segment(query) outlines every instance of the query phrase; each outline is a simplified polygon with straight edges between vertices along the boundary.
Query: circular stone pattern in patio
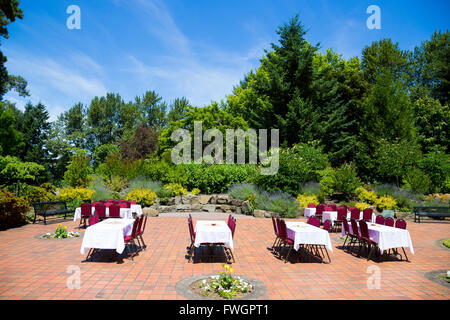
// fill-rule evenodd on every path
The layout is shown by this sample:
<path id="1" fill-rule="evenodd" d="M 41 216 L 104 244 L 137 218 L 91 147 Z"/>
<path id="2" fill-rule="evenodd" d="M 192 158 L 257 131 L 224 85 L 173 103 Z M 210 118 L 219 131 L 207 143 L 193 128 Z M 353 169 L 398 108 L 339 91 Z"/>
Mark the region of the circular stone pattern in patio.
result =
<path id="1" fill-rule="evenodd" d="M 450 283 L 444 280 L 443 278 L 447 273 L 447 271 L 445 270 L 436 270 L 438 271 L 433 271 L 425 273 L 425 278 L 436 283 L 438 283 L 450 289 Z"/>
<path id="2" fill-rule="evenodd" d="M 79 236 L 77 237 L 58 238 L 45 237 L 49 234 L 46 233 L 44 234 L 42 234 L 35 236 L 35 238 L 43 240 L 68 240 L 79 239 L 83 237 L 84 233 L 79 233 Z"/>
<path id="3" fill-rule="evenodd" d="M 209 275 L 202 275 L 194 276 L 184 279 L 180 281 L 176 284 L 176 290 L 177 294 L 185 297 L 191 300 L 220 300 L 218 299 L 214 299 L 210 297 L 197 294 L 193 292 L 190 288 L 193 283 L 199 280 L 207 279 L 212 276 L 216 276 L 218 274 L 211 274 Z M 261 297 L 266 293 L 267 289 L 264 283 L 258 280 L 244 276 L 240 276 L 241 279 L 252 285 L 253 289 L 250 293 L 244 295 L 240 298 L 230 299 L 233 300 L 255 300 Z M 227 300 L 225 299 L 219 299 L 222 300 Z"/>

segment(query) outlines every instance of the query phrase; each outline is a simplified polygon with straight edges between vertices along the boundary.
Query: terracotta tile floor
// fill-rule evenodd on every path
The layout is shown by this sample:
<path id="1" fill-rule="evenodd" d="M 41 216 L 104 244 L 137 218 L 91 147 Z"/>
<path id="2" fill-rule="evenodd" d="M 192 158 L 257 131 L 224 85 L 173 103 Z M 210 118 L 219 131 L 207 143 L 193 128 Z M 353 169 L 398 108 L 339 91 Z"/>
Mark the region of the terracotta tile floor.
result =
<path id="1" fill-rule="evenodd" d="M 71 230 L 78 231 L 78 221 L 52 219 L 47 226 L 41 222 L 0 232 L 0 299 L 186 299 L 176 293 L 175 287 L 178 281 L 194 275 L 217 273 L 222 270 L 222 262 L 187 263 L 186 247 L 190 244 L 186 217 L 149 218 L 144 237 L 148 248 L 132 260 L 125 258 L 121 264 L 114 254 L 110 255 L 106 252 L 98 256 L 92 261 L 85 261 L 85 255 L 80 254 L 81 238 L 62 240 L 37 239 L 37 235 L 54 231 L 58 222 L 63 222 Z M 437 240 L 450 237 L 450 222 L 427 222 L 421 223 L 407 222 L 414 247 L 415 255 L 406 250 L 410 261 L 391 260 L 378 263 L 354 256 L 339 248 L 342 243 L 337 233 L 331 233 L 333 252 L 329 254 L 333 262 L 326 264 L 312 261 L 285 263 L 277 258 L 268 248 L 272 246 L 274 239 L 271 219 L 238 219 L 234 241 L 235 273 L 258 279 L 266 284 L 267 292 L 262 299 L 417 299 L 449 299 L 449 289 L 424 277 L 425 273 L 436 270 L 450 270 L 450 251 L 436 244 Z M 380 289 L 367 289 L 368 267 L 374 265 L 380 268 Z M 67 272 L 69 266 L 79 266 L 81 273 L 81 289 L 67 289 L 67 282 L 73 274 Z"/>

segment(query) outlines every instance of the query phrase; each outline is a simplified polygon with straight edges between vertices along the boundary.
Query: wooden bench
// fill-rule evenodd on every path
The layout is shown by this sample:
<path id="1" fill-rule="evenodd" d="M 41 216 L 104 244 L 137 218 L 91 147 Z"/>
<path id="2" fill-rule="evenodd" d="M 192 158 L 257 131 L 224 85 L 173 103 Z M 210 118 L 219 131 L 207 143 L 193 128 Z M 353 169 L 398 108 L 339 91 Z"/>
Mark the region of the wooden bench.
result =
<path id="1" fill-rule="evenodd" d="M 44 222 L 46 225 L 46 217 L 55 215 L 64 214 L 64 219 L 66 219 L 66 215 L 69 213 L 74 213 L 75 209 L 68 209 L 65 201 L 55 201 L 51 202 L 40 202 L 32 203 L 32 204 L 34 208 L 34 212 L 35 214 L 33 224 L 34 224 L 38 215 L 44 217 Z"/>
<path id="2" fill-rule="evenodd" d="M 442 218 L 449 217 L 450 217 L 450 207 L 448 206 L 446 207 L 414 207 L 414 222 L 419 222 L 420 224 L 420 217 Z"/>

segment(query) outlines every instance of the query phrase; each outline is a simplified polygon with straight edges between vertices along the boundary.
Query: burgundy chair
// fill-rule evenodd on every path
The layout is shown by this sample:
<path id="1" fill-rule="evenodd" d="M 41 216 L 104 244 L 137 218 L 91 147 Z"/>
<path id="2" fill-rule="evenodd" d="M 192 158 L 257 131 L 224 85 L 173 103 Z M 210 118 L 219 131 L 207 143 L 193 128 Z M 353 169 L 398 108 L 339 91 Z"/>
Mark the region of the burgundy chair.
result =
<path id="1" fill-rule="evenodd" d="M 107 218 L 106 215 L 106 206 L 102 204 L 96 204 L 95 207 L 95 214 L 98 215 L 99 219 L 102 220 Z"/>
<path id="2" fill-rule="evenodd" d="M 354 208 L 350 211 L 351 213 L 351 219 L 353 219 L 357 221 L 360 220 L 360 210 L 358 208 Z"/>
<path id="3" fill-rule="evenodd" d="M 331 207 L 333 209 L 330 211 L 337 211 L 337 207 L 336 204 L 331 204 L 327 207 Z"/>
<path id="4" fill-rule="evenodd" d="M 363 210 L 363 220 L 367 222 L 371 222 L 372 221 L 373 209 L 369 208 L 367 208 Z"/>
<path id="5" fill-rule="evenodd" d="M 88 203 L 84 203 L 82 204 L 81 205 L 81 213 L 80 224 L 78 225 L 81 225 L 82 220 L 84 223 L 84 227 L 86 227 L 86 222 L 92 214 L 92 205 Z"/>
<path id="6" fill-rule="evenodd" d="M 341 205 L 343 206 L 340 206 L 336 209 L 343 208 L 344 208 L 346 212 L 348 209 L 346 205 Z"/>
<path id="7" fill-rule="evenodd" d="M 108 207 L 112 205 L 116 205 L 115 204 L 111 202 L 107 202 L 103 204 L 107 207 Z"/>
<path id="8" fill-rule="evenodd" d="M 123 202 L 119 202 L 118 204 L 120 208 L 127 208 L 127 203 Z"/>
<path id="9" fill-rule="evenodd" d="M 196 235 L 194 231 L 192 219 L 189 214 L 188 223 L 188 225 L 190 236 L 191 243 L 189 248 L 188 250 L 189 258 L 189 262 L 192 261 L 192 257 L 194 252 L 194 248 L 195 238 Z"/>
<path id="10" fill-rule="evenodd" d="M 89 218 L 89 226 L 91 226 L 99 222 L 99 217 L 96 215 L 91 215 Z"/>
<path id="11" fill-rule="evenodd" d="M 320 220 L 312 216 L 310 218 L 309 216 L 308 223 L 308 224 L 312 225 L 316 227 L 320 228 Z"/>
<path id="12" fill-rule="evenodd" d="M 129 200 L 129 203 L 132 205 L 136 205 L 136 201 L 134 200 Z"/>
<path id="13" fill-rule="evenodd" d="M 334 223 L 335 228 L 337 229 L 337 227 L 341 226 L 342 229 L 342 225 L 344 219 L 345 220 L 347 221 L 347 212 L 346 208 L 342 207 L 338 207 L 340 208 L 337 208 L 337 219 Z"/>
<path id="14" fill-rule="evenodd" d="M 393 227 L 394 225 L 394 219 L 391 217 L 389 217 L 385 219 L 385 225 L 388 226 Z"/>
<path id="15" fill-rule="evenodd" d="M 284 245 L 283 250 L 288 246 L 289 248 L 289 250 L 285 258 L 285 264 L 288 260 L 288 258 L 291 251 L 293 247 L 294 243 L 294 241 L 287 236 L 287 231 L 286 224 L 284 220 L 279 220 L 279 229 L 280 237 Z M 280 254 L 281 256 L 281 251 Z"/>
<path id="16" fill-rule="evenodd" d="M 135 249 L 136 256 L 138 254 L 138 250 L 136 244 L 134 240 L 136 239 L 138 230 L 138 227 L 141 219 L 138 216 L 134 221 L 131 235 L 127 236 L 124 237 L 124 240 L 125 244 L 129 244 L 131 243 Z M 133 260 L 134 255 L 131 256 L 132 260 Z"/>
<path id="17" fill-rule="evenodd" d="M 308 204 L 308 208 L 316 208 L 316 205 L 314 204 Z"/>
<path id="18" fill-rule="evenodd" d="M 366 244 L 363 246 L 367 245 L 367 252 L 369 252 L 367 259 L 369 261 L 373 251 L 373 249 L 378 249 L 378 244 L 374 241 L 370 239 L 367 223 L 364 219 L 359 221 L 360 233 L 360 238 L 362 242 L 362 244 Z M 370 253 L 369 251 L 370 248 Z"/>
<path id="19" fill-rule="evenodd" d="M 350 212 L 357 207 L 348 207 L 348 211 Z"/>
<path id="20" fill-rule="evenodd" d="M 343 248 L 345 248 L 346 241 L 349 239 L 351 244 L 353 238 L 354 238 L 352 233 L 350 233 L 349 227 L 347 219 L 343 219 L 342 222 L 343 227 L 344 229 L 344 233 L 346 237 L 344 241 Z M 349 247 L 350 249 L 350 244 Z"/>
<path id="21" fill-rule="evenodd" d="M 383 216 L 381 215 L 377 215 L 376 218 L 375 224 L 376 222 L 376 224 L 380 224 L 383 225 L 385 221 Z"/>
<path id="22" fill-rule="evenodd" d="M 331 221 L 330 220 L 326 220 L 323 225 L 323 229 L 327 231 L 328 232 L 330 232 Z"/>
<path id="23" fill-rule="evenodd" d="M 228 220 L 227 222 L 228 228 L 229 226 L 231 230 L 231 220 L 232 218 L 231 213 L 228 217 Z"/>
<path id="24" fill-rule="evenodd" d="M 236 225 L 236 219 L 232 218 L 231 221 L 231 226 L 232 238 L 234 238 L 234 236 Z"/>
<path id="25" fill-rule="evenodd" d="M 395 221 L 395 228 L 406 229 L 406 221 L 402 219 L 399 219 Z"/>
<path id="26" fill-rule="evenodd" d="M 275 240 L 272 246 L 272 250 L 274 250 L 276 244 L 278 244 L 278 242 L 282 239 L 280 239 L 277 227 L 276 222 L 273 216 L 272 215 L 272 220 L 275 236 Z"/>
<path id="27" fill-rule="evenodd" d="M 121 218 L 120 213 L 120 206 L 112 204 L 109 207 L 109 218 Z"/>
<path id="28" fill-rule="evenodd" d="M 362 241 L 363 241 L 360 236 L 358 229 L 358 224 L 356 220 L 355 219 L 351 219 L 352 232 L 351 232 L 353 236 L 353 240 L 355 240 L 357 241 L 360 248 L 359 249 L 358 256 L 359 256 L 361 249 Z M 353 242 L 354 244 L 354 241 Z"/>
<path id="29" fill-rule="evenodd" d="M 328 206 L 326 206 L 323 211 L 336 211 L 332 208 L 334 207 Z"/>
<path id="30" fill-rule="evenodd" d="M 144 248 L 146 248 L 146 245 L 143 238 L 143 234 L 145 230 L 148 215 L 147 214 L 143 214 L 140 219 L 141 222 L 140 223 L 137 235 L 142 242 L 143 245 L 141 246 Z"/>
<path id="31" fill-rule="evenodd" d="M 325 204 L 321 204 L 317 206 L 316 210 L 315 217 L 319 219 L 319 222 L 322 218 L 322 215 L 325 208 L 326 207 Z"/>

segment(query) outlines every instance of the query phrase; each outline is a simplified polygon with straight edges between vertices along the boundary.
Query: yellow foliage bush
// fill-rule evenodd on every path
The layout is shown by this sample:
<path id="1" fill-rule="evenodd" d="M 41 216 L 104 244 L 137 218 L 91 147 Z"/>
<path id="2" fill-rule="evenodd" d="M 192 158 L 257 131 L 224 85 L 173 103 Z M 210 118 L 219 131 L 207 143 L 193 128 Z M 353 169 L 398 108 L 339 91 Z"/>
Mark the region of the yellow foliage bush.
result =
<path id="1" fill-rule="evenodd" d="M 378 199 L 377 194 L 373 191 L 369 191 L 365 189 L 362 187 L 358 187 L 356 190 L 356 194 L 358 198 L 362 201 L 370 204 L 374 204 L 376 203 Z"/>
<path id="2" fill-rule="evenodd" d="M 59 190 L 59 199 L 65 201 L 71 201 L 76 199 L 82 201 L 89 201 L 93 198 L 92 197 L 96 191 L 87 188 L 75 187 L 66 187 L 68 188 L 63 188 Z"/>
<path id="3" fill-rule="evenodd" d="M 154 192 L 149 189 L 134 189 L 128 193 L 126 197 L 126 200 L 134 200 L 139 204 L 142 206 L 149 206 L 153 205 L 154 201 L 157 196 L 155 192 Z"/>
<path id="4" fill-rule="evenodd" d="M 371 207 L 370 204 L 365 203 L 361 202 L 357 203 L 356 203 L 355 207 L 359 209 L 361 211 L 365 210 L 366 209 Z"/>
<path id="5" fill-rule="evenodd" d="M 305 195 L 299 194 L 296 199 L 297 202 L 300 209 L 305 208 L 307 208 L 308 204 L 314 204 L 318 205 L 319 203 L 317 196 L 313 195 Z"/>
<path id="6" fill-rule="evenodd" d="M 191 194 L 196 195 L 200 193 L 202 191 L 200 189 L 196 188 L 195 188 L 191 190 Z"/>
<path id="7" fill-rule="evenodd" d="M 395 209 L 395 208 L 397 204 L 396 200 L 393 197 L 389 196 L 383 196 L 379 198 L 378 199 L 376 203 L 377 207 L 381 212 L 381 210 L 388 209 L 390 210 Z"/>
<path id="8" fill-rule="evenodd" d="M 180 184 L 176 183 L 165 184 L 164 188 L 168 190 L 171 190 L 173 195 L 177 196 L 181 195 L 185 195 L 189 192 Z"/>

